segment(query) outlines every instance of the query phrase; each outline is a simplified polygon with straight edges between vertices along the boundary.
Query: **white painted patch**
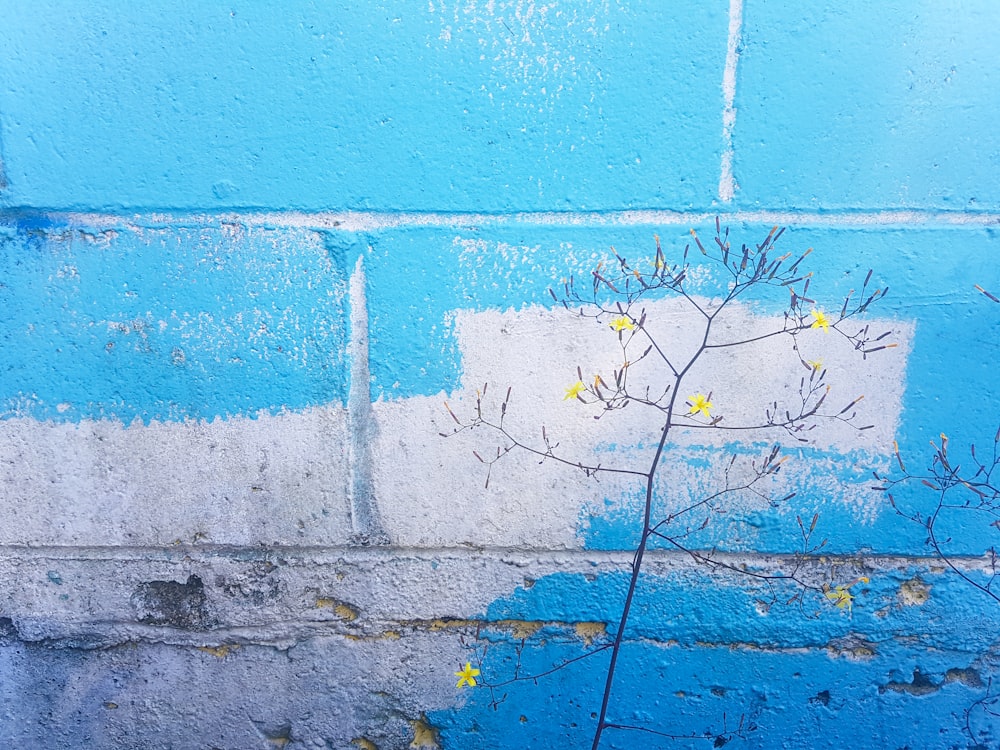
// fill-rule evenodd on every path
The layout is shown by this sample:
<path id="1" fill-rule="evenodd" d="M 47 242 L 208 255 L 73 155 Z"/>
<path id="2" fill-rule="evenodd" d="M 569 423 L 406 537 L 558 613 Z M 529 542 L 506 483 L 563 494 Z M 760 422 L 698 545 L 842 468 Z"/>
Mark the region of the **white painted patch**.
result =
<path id="1" fill-rule="evenodd" d="M 489 488 L 483 488 L 488 469 L 471 452 L 489 460 L 506 441 L 488 428 L 441 439 L 456 426 L 444 407 L 445 398 L 463 421 L 474 415 L 476 390 L 485 387 L 484 412 L 495 420 L 508 386 L 513 389 L 504 425 L 523 442 L 542 449 L 541 427 L 558 446 L 558 455 L 575 462 L 646 471 L 664 419 L 656 409 L 637 404 L 595 420 L 601 408 L 562 398 L 577 378 L 578 365 L 589 382 L 599 373 L 607 383 L 624 359 L 615 333 L 604 323 L 581 319 L 568 311 L 531 307 L 518 311 L 457 312 L 455 325 L 464 365 L 461 390 L 435 398 L 415 398 L 374 405 L 380 424 L 376 483 L 390 536 L 422 547 L 453 544 L 569 548 L 581 544 L 581 518 L 636 494 L 642 483 L 632 476 L 604 475 L 597 481 L 580 471 L 516 451 L 494 465 Z M 799 336 L 802 359 L 822 359 L 832 388 L 826 404 L 834 414 L 860 395 L 858 425 L 876 425 L 862 432 L 835 420 L 820 421 L 802 445 L 814 451 L 793 458 L 772 490 L 809 488 L 810 502 L 848 512 L 853 521 L 872 517 L 879 501 L 867 488 L 871 468 L 882 468 L 890 452 L 901 410 L 905 364 L 913 331 L 912 324 L 872 319 L 872 328 L 890 330 L 898 347 L 872 356 L 867 365 L 843 337 L 815 330 Z M 690 394 L 711 392 L 716 414 L 733 427 L 765 423 L 765 407 L 772 400 L 793 409 L 801 377 L 809 375 L 792 349 L 790 337 L 782 336 L 744 347 L 713 350 L 700 359 L 683 381 L 679 412 Z M 686 506 L 698 494 L 718 489 L 729 455 L 723 446 L 783 443 L 797 456 L 799 443 L 780 430 L 727 431 L 684 428 L 685 416 L 673 435 L 659 505 L 670 510 Z M 680 368 L 697 348 L 703 318 L 682 301 L 667 300 L 647 305 L 647 324 L 658 342 Z M 781 317 L 755 314 L 749 307 L 737 306 L 721 318 L 711 342 L 758 335 L 781 326 Z M 663 368 L 651 359 L 634 366 L 631 377 L 638 390 L 648 383 L 652 394 L 666 382 Z M 744 495 L 729 506 L 742 517 L 763 504 Z"/>
<path id="2" fill-rule="evenodd" d="M 346 543 L 351 533 L 347 499 L 346 423 L 343 408 L 333 406 L 296 413 L 203 422 L 175 422 L 126 425 L 110 421 L 84 421 L 79 424 L 61 424 L 16 418 L 0 421 L 0 485 L 4 501 L 0 505 L 0 544 L 165 546 L 195 543 L 233 545 L 286 544 L 309 545 Z"/>

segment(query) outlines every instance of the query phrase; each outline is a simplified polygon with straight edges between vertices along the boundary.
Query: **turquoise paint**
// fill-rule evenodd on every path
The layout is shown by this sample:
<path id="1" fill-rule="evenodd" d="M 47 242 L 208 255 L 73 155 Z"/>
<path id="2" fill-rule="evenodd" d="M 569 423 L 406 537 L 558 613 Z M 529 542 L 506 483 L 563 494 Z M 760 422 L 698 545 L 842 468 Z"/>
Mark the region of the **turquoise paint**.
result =
<path id="1" fill-rule="evenodd" d="M 750 582 L 698 571 L 643 579 L 622 652 L 618 685 L 611 704 L 610 720 L 676 733 L 721 733 L 724 713 L 731 729 L 742 714 L 748 731 L 740 747 L 889 747 L 932 748 L 969 746 L 961 733 L 965 710 L 986 694 L 988 680 L 997 674 L 994 635 L 999 612 L 954 579 L 916 569 L 889 575 L 873 570 L 871 584 L 855 586 L 853 615 L 810 597 L 804 608 L 777 603 L 762 615 L 755 603 L 764 590 Z M 505 699 L 494 711 L 487 688 L 464 691 L 464 706 L 431 716 L 447 742 L 461 748 L 475 741 L 507 747 L 584 746 L 592 733 L 606 666 L 606 653 L 586 658 L 554 674 L 497 688 L 493 697 Z M 561 621 L 598 620 L 619 609 L 628 580 L 624 573 L 595 576 L 552 574 L 490 606 L 486 619 L 524 618 Z M 585 653 L 584 643 L 565 632 L 546 629 L 524 643 L 492 637 L 487 628 L 479 650 L 485 682 L 507 681 L 518 664 L 521 675 L 537 674 Z M 930 587 L 930 597 L 924 605 L 905 605 L 898 596 L 899 585 L 917 575 Z M 611 733 L 607 747 L 673 747 L 677 744 L 648 735 Z M 971 723 L 985 745 L 996 740 L 997 727 L 990 718 L 974 711 Z M 779 586 L 779 601 L 795 590 Z M 920 631 L 919 643 L 910 637 Z"/>
<path id="2" fill-rule="evenodd" d="M 386 230 L 356 237 L 348 233 L 230 227 L 140 229 L 119 227 L 114 235 L 75 232 L 53 220 L 26 216 L 4 225 L 2 305 L 12 313 L 0 320 L 6 356 L 0 394 L 4 417 L 25 416 L 66 422 L 90 418 L 181 420 L 267 413 L 344 401 L 345 274 L 367 245 L 373 399 L 428 395 L 456 388 L 462 371 L 451 321 L 454 311 L 552 304 L 548 286 L 571 274 L 583 279 L 612 244 L 629 258 L 652 256 L 654 227 L 513 227 Z M 813 291 L 823 307 L 833 308 L 872 265 L 892 290 L 873 313 L 917 322 L 898 439 L 908 463 L 916 468 L 930 459 L 927 442 L 945 431 L 959 453 L 971 442 L 991 446 L 997 418 L 990 408 L 1000 397 L 990 363 L 999 355 L 993 330 L 1000 308 L 973 289 L 972 282 L 1000 290 L 1000 272 L 990 259 L 998 240 L 990 229 L 853 230 L 794 227 L 780 240 L 789 252 L 812 247 Z M 783 552 L 800 550 L 795 515 L 822 514 L 816 540 L 827 538 L 829 552 L 927 553 L 920 528 L 884 511 L 872 520 L 849 519 L 804 488 L 786 508 L 727 519 L 723 538 L 702 535 L 725 548 Z M 588 547 L 629 549 L 636 532 L 637 494 L 583 522 L 581 531 Z M 956 513 L 946 521 L 953 553 L 980 554 L 991 542 L 989 531 L 973 514 Z M 829 459 L 842 465 L 843 479 L 862 483 L 879 457 L 803 454 L 802 460 Z M 906 507 L 926 509 L 934 498 L 918 485 L 895 493 Z M 659 231 L 668 257 L 691 240 L 682 226 Z M 784 289 L 754 302 L 761 312 L 778 312 L 787 303 Z M 764 237 L 767 227 L 737 225 L 732 232 L 738 241 Z M 961 252 L 961 263 L 945 261 L 944 248 Z M 954 372 L 961 372 L 960 389 L 952 386 Z"/>
<path id="3" fill-rule="evenodd" d="M 726 512 L 697 512 L 681 517 L 662 529 L 689 549 L 716 549 L 721 552 L 757 552 L 778 554 L 804 552 L 802 532 L 796 518 L 808 526 L 815 514 L 820 514 L 809 547 L 823 544 L 822 554 L 850 554 L 860 550 L 876 550 L 881 554 L 905 554 L 923 551 L 926 532 L 920 525 L 900 522 L 882 493 L 870 489 L 875 485 L 871 470 L 886 460 L 886 454 L 858 450 L 845 453 L 801 447 L 777 440 L 789 460 L 780 472 L 788 485 L 772 495 L 775 502 L 794 491 L 795 497 L 773 505 L 747 493 L 735 493 L 715 504 Z M 585 548 L 611 550 L 634 549 L 640 541 L 646 484 L 637 480 L 631 493 L 605 500 L 603 507 L 582 507 L 579 534 Z M 680 507 L 669 507 L 664 495 L 676 484 L 677 461 L 685 468 L 722 465 L 735 454 L 740 462 L 764 459 L 774 444 L 732 444 L 722 448 L 668 444 L 656 481 L 652 517 L 654 525 Z M 979 554 L 991 544 L 996 532 L 985 524 L 965 526 L 953 554 Z M 720 481 L 712 471 L 705 471 L 693 482 L 683 479 L 692 504 L 720 489 Z M 654 450 L 646 449 L 641 460 L 615 463 L 612 455 L 601 456 L 602 465 L 649 467 Z M 666 541 L 651 536 L 651 549 L 677 549 Z M 807 472 L 817 465 L 824 484 L 817 487 L 817 477 Z M 857 508 L 859 495 L 865 506 Z M 700 528 L 707 518 L 708 526 Z"/>
<path id="4" fill-rule="evenodd" d="M 608 720 L 670 733 L 700 735 L 694 740 L 663 739 L 643 732 L 607 731 L 601 747 L 620 750 L 710 747 L 726 726 L 733 730 L 744 719 L 743 737 L 728 737 L 727 746 L 763 750 L 779 747 L 836 750 L 846 747 L 964 750 L 973 746 L 962 732 L 965 711 L 986 694 L 985 685 L 969 686 L 948 675 L 949 670 L 974 668 L 982 681 L 999 676 L 995 666 L 978 663 L 974 654 L 956 648 L 930 652 L 918 646 L 893 646 L 875 657 L 859 659 L 822 652 L 702 646 L 680 647 L 637 641 L 624 647 L 620 661 L 621 687 Z M 444 747 L 588 747 L 591 740 L 603 682 L 602 666 L 596 657 L 538 681 L 519 683 L 496 692 L 506 699 L 494 711 L 486 689 L 475 688 L 459 709 L 429 713 L 428 718 L 440 729 Z M 521 655 L 522 675 L 552 667 L 552 663 L 581 655 L 580 644 L 550 644 L 542 653 L 529 646 Z M 995 720 L 975 710 L 970 721 L 977 738 L 987 748 L 998 738 Z M 517 657 L 508 646 L 490 651 L 483 668 L 498 668 L 508 674 Z M 915 669 L 931 684 L 929 695 L 915 695 L 904 691 L 913 684 Z"/>
<path id="5" fill-rule="evenodd" d="M 173 421 L 271 413 L 344 400 L 345 276 L 323 245 L 308 233 L 236 227 L 90 230 L 23 224 L 0 238 L 0 339 L 6 352 L 0 382 L 0 415 L 60 421 L 101 418 L 124 421 Z"/>
<path id="6" fill-rule="evenodd" d="M 312 3 L 193 5 L 167 0 L 138 5 L 112 0 L 87 4 L 50 0 L 6 8 L 0 35 L 0 106 L 9 190 L 0 195 L 0 205 L 67 209 L 272 207 L 318 209 L 351 208 L 480 211 L 710 205 L 715 195 L 722 144 L 720 84 L 725 57 L 728 3 L 666 3 L 582 1 L 550 8 L 500 0 L 489 9 L 464 2 Z"/>
<path id="7" fill-rule="evenodd" d="M 852 614 L 830 605 L 819 592 L 807 591 L 801 605 L 785 603 L 802 589 L 790 583 L 776 582 L 773 586 L 723 570 L 715 572 L 693 566 L 667 574 L 648 572 L 640 581 L 625 637 L 630 640 L 672 641 L 683 646 L 745 644 L 781 649 L 823 648 L 853 636 L 880 647 L 919 631 L 922 646 L 945 649 L 959 643 L 973 654 L 993 648 L 997 632 L 988 625 L 1000 619 L 1000 607 L 949 573 L 933 572 L 916 565 L 901 571 L 862 567 L 847 560 L 831 566 L 831 579 L 804 577 L 816 586 L 848 584 L 865 575 L 871 582 L 855 584 L 850 590 L 855 595 Z M 592 575 L 557 573 L 537 579 L 530 588 L 518 587 L 512 594 L 489 604 L 484 620 L 524 619 L 557 622 L 606 622 L 610 634 L 617 632 L 618 616 L 609 619 L 609 613 L 620 613 L 628 585 L 628 570 Z M 929 587 L 929 598 L 924 605 L 905 605 L 899 594 L 902 584 L 917 578 Z"/>
<path id="8" fill-rule="evenodd" d="M 838 309 L 844 295 L 861 284 L 869 268 L 874 268 L 873 283 L 890 287 L 889 295 L 870 311 L 874 317 L 915 321 L 916 333 L 909 358 L 898 442 L 909 464 L 915 468 L 931 461 L 927 442 L 944 432 L 950 436 L 954 450 L 965 451 L 969 443 L 991 446 L 999 417 L 993 407 L 1000 399 L 992 363 L 1000 354 L 994 331 L 1000 308 L 974 289 L 973 284 L 1000 290 L 1000 269 L 992 261 L 999 239 L 994 229 L 827 228 L 792 227 L 781 240 L 781 249 L 793 252 L 816 248 L 804 267 L 816 272 L 809 292 L 828 310 Z M 424 229 L 389 231 L 371 236 L 372 393 L 391 399 L 457 388 L 462 370 L 449 320 L 453 309 L 519 308 L 527 304 L 552 305 L 548 287 L 571 274 L 584 279 L 612 245 L 631 259 L 651 254 L 653 234 L 659 232 L 668 259 L 691 240 L 685 228 L 628 227 L 592 228 L 509 227 L 472 230 Z M 778 552 L 800 549 L 795 514 L 810 518 L 817 509 L 823 514 L 819 539 L 828 538 L 831 551 L 927 552 L 919 528 L 896 519 L 888 510 L 869 523 L 818 508 L 812 492 L 804 491 L 784 513 L 766 514 L 752 535 L 756 549 Z M 954 517 L 953 553 L 980 554 L 990 543 L 989 530 L 970 514 Z M 635 529 L 617 525 L 617 517 L 608 523 L 593 518 L 587 544 L 602 548 L 628 548 Z M 843 463 L 843 478 L 864 484 L 872 468 L 892 454 L 891 444 L 878 457 L 822 455 Z M 779 313 L 788 303 L 785 289 L 772 289 L 750 300 L 762 313 Z M 903 502 L 924 509 L 934 499 L 917 485 L 896 493 Z M 770 228 L 739 224 L 731 229 L 736 241 L 760 241 Z M 878 354 L 871 356 L 867 366 L 878 368 Z M 697 291 L 708 295 L 714 290 L 708 283 Z M 704 237 L 711 228 L 698 227 Z"/>
<path id="9" fill-rule="evenodd" d="M 745 206 L 820 208 L 930 207 L 973 212 L 1000 208 L 1000 138 L 994 125 L 1000 105 L 1000 58 L 993 32 L 1000 20 L 1000 8 L 993 0 L 870 3 L 858 0 L 821 4 L 786 1 L 745 3 L 743 45 L 738 72 L 734 164 L 738 203 Z"/>
<path id="10" fill-rule="evenodd" d="M 628 226 L 576 227 L 522 226 L 467 229 L 431 228 L 387 230 L 369 235 L 373 325 L 373 389 L 388 399 L 454 389 L 460 370 L 448 321 L 453 310 L 519 309 L 530 304 L 552 306 L 548 290 L 572 274 L 586 281 L 598 261 L 609 258 L 611 245 L 631 259 L 654 257 L 653 234 L 659 234 L 667 257 L 680 259 L 684 246 L 691 242 L 687 227 Z M 993 310 L 972 286 L 972 278 L 987 288 L 1000 285 L 1000 274 L 990 259 L 999 241 L 991 229 L 818 228 L 795 225 L 780 239 L 780 249 L 794 253 L 816 248 L 803 266 L 816 274 L 809 291 L 826 310 L 839 309 L 844 295 L 861 284 L 869 268 L 875 268 L 872 284 L 889 285 L 891 294 L 870 311 L 873 317 L 917 320 L 918 341 L 913 356 L 923 366 L 962 359 L 987 404 L 994 390 L 987 362 L 995 343 L 988 333 Z M 788 290 L 772 287 L 745 299 L 764 313 L 779 313 L 787 308 Z M 735 224 L 730 232 L 737 242 L 760 242 L 771 227 Z M 719 288 L 706 281 L 692 291 L 710 295 Z M 950 262 L 943 250 L 961 251 L 961 263 Z M 936 422 L 946 423 L 952 418 L 946 411 L 933 415 Z M 713 228 L 700 225 L 699 232 L 706 240 Z M 378 370 L 392 360 L 392 372 Z M 921 387 L 921 375 L 916 371 L 916 387 Z"/>
<path id="11" fill-rule="evenodd" d="M 666 257 L 680 262 L 685 245 L 693 246 L 688 227 L 625 226 L 583 227 L 519 225 L 462 229 L 422 228 L 374 232 L 367 237 L 372 247 L 368 269 L 371 288 L 373 396 L 392 398 L 432 394 L 457 387 L 461 369 L 450 320 L 454 310 L 521 309 L 529 305 L 553 306 L 550 288 L 559 289 L 563 280 L 572 276 L 581 282 L 580 289 L 586 294 L 593 270 L 601 260 L 613 260 L 611 246 L 630 260 L 652 263 L 655 256 L 655 235 L 659 234 Z M 785 289 L 772 289 L 758 307 L 764 311 L 779 312 L 787 307 L 788 294 Z M 708 296 L 723 289 L 724 278 L 713 276 L 691 284 L 690 291 Z M 762 241 L 770 227 L 732 227 L 739 241 Z M 786 249 L 805 251 L 806 245 L 795 238 L 783 241 Z M 696 248 L 690 258 L 696 265 L 698 256 Z M 698 227 L 707 238 L 710 227 Z"/>

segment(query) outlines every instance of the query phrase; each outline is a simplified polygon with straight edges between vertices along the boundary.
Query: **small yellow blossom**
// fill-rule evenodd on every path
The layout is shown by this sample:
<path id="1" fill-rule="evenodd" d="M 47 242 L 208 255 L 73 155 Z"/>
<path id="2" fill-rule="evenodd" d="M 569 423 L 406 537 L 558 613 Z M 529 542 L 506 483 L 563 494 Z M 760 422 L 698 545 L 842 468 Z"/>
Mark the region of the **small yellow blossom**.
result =
<path id="1" fill-rule="evenodd" d="M 709 410 L 713 408 L 713 404 L 702 392 L 689 397 L 688 403 L 691 407 L 689 414 L 701 413 L 707 418 L 711 418 Z"/>
<path id="2" fill-rule="evenodd" d="M 578 398 L 580 393 L 585 392 L 586 387 L 582 381 L 578 381 L 568 388 L 566 390 L 563 400 Z"/>
<path id="3" fill-rule="evenodd" d="M 818 359 L 814 360 L 807 360 L 806 363 L 810 366 L 812 370 L 817 371 L 817 372 L 823 369 L 823 363 L 822 359 Z"/>
<path id="4" fill-rule="evenodd" d="M 825 592 L 825 596 L 831 601 L 840 609 L 847 609 L 849 613 L 852 612 L 852 604 L 854 597 L 845 585 L 838 585 L 833 589 Z"/>
<path id="5" fill-rule="evenodd" d="M 833 589 L 829 589 L 824 592 L 827 599 L 840 609 L 846 609 L 850 615 L 853 611 L 852 603 L 853 604 L 854 595 L 850 593 L 849 589 L 853 586 L 859 583 L 870 583 L 869 577 L 861 577 L 848 584 L 837 585 Z"/>
<path id="6" fill-rule="evenodd" d="M 611 320 L 609 325 L 614 330 L 618 332 L 625 330 L 634 330 L 635 326 L 627 316 L 621 316 Z"/>
<path id="7" fill-rule="evenodd" d="M 829 321 L 826 315 L 821 310 L 814 310 L 810 313 L 815 319 L 810 328 L 822 328 L 825 332 L 829 333 Z"/>
<path id="8" fill-rule="evenodd" d="M 460 688 L 467 684 L 471 687 L 475 687 L 477 684 L 475 677 L 480 674 L 480 669 L 472 668 L 470 662 L 466 662 L 464 667 L 461 671 L 453 673 L 459 678 L 456 687 Z"/>

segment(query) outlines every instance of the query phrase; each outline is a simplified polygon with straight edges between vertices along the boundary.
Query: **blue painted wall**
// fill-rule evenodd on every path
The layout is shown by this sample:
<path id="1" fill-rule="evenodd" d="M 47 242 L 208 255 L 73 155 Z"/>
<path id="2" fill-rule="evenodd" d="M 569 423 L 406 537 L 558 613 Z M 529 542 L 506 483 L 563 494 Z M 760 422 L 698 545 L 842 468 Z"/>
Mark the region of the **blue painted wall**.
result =
<path id="1" fill-rule="evenodd" d="M 746 206 L 854 209 L 877 207 L 935 208 L 973 212 L 995 211 L 1000 200 L 996 178 L 1000 141 L 990 123 L 1000 105 L 996 48 L 988 38 L 997 14 L 995 4 L 985 0 L 964 2 L 906 3 L 901 2 L 814 4 L 790 2 L 746 3 L 737 103 L 739 124 L 734 135 L 741 204 Z"/>
<path id="2" fill-rule="evenodd" d="M 727 8 L 723 3 L 650 4 L 636 8 L 598 0 L 551 6 L 501 2 L 491 14 L 484 4 L 394 2 L 266 5 L 243 3 L 195 9 L 165 1 L 135 9 L 116 3 L 86 4 L 59 2 L 9 8 L 0 41 L 6 52 L 1 81 L 7 168 L 11 186 L 3 201 L 10 206 L 115 210 L 121 208 L 217 209 L 227 207 L 487 211 L 711 204 L 718 177 L 714 167 L 722 147 L 718 117 L 722 96 L 719 88 L 726 51 Z M 679 148 L 661 149 L 666 140 Z"/>
<path id="3" fill-rule="evenodd" d="M 196 7 L 168 0 L 137 5 L 108 1 L 5 4 L 0 35 L 0 420 L 27 419 L 59 424 L 108 419 L 147 425 L 277 414 L 346 403 L 350 376 L 348 279 L 359 257 L 366 270 L 372 401 L 392 402 L 451 392 L 463 374 L 452 313 L 552 304 L 547 288 L 570 274 L 585 274 L 611 244 L 627 254 L 649 254 L 654 232 L 667 250 L 685 245 L 689 225 L 706 231 L 718 212 L 740 238 L 763 238 L 773 223 L 791 223 L 787 249 L 814 247 L 815 292 L 832 307 L 871 268 L 891 290 L 877 314 L 915 325 L 905 376 L 897 444 L 912 465 L 929 462 L 928 442 L 947 432 L 954 446 L 991 446 L 1000 417 L 999 308 L 973 286 L 1000 292 L 1000 48 L 994 40 L 1000 9 L 992 0 L 814 4 L 790 2 L 508 2 L 238 3 Z M 716 578 L 650 576 L 627 638 L 618 697 L 637 689 L 623 716 L 677 734 L 721 734 L 744 714 L 746 747 L 974 747 L 963 718 L 998 673 L 996 633 L 1000 606 L 930 562 L 923 529 L 887 510 L 864 525 L 825 514 L 819 532 L 852 575 L 871 576 L 852 613 L 777 607 L 760 617 L 755 592 Z M 484 689 L 458 694 L 453 707 L 428 713 L 444 748 L 578 746 L 591 728 L 603 666 L 598 655 L 550 679 L 512 684 L 497 711 Z M 613 622 L 625 582 L 620 574 L 548 576 L 475 613 L 482 620 Z M 482 665 L 499 681 L 518 659 L 526 673 L 581 654 L 581 639 L 560 631 L 519 642 L 497 630 Z M 753 553 L 792 554 L 800 548 L 794 513 L 810 518 L 817 499 L 802 491 L 790 515 L 766 512 L 745 521 L 756 525 Z M 628 550 L 637 506 L 625 503 L 580 525 L 584 552 Z M 949 553 L 979 558 L 995 541 L 996 529 L 973 514 L 949 519 Z M 972 727 L 983 748 L 1000 742 L 998 717 L 973 710 Z M 806 453 L 804 460 L 833 460 L 832 476 L 857 475 L 854 454 Z M 927 603 L 901 603 L 901 587 L 918 576 L 931 589 Z M 932 508 L 933 497 L 917 486 L 897 495 L 908 508 Z M 704 537 L 705 546 L 748 553 L 734 540 Z M 781 312 L 786 297 L 757 300 L 761 312 Z M 719 193 L 730 155 L 735 196 Z M 731 94 L 736 115 L 728 135 L 722 113 Z M 635 747 L 633 737 L 615 735 L 606 747 Z M 723 86 L 728 52 L 736 90 Z M 22 717 L 44 709 L 26 701 Z"/>

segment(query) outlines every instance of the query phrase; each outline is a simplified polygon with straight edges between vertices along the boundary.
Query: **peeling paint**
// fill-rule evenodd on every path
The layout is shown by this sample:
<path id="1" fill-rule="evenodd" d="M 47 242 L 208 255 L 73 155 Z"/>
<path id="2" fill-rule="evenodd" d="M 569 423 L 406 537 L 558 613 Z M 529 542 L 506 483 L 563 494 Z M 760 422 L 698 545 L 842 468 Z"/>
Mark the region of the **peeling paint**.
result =
<path id="1" fill-rule="evenodd" d="M 413 720 L 409 722 L 413 732 L 413 738 L 409 745 L 412 750 L 440 750 L 439 737 L 437 728 L 427 722 L 426 716 L 419 719 Z"/>
<path id="2" fill-rule="evenodd" d="M 931 587 L 926 584 L 918 576 L 903 582 L 900 586 L 899 595 L 899 602 L 904 606 L 920 606 L 926 604 L 930 596 Z"/>
<path id="3" fill-rule="evenodd" d="M 574 627 L 575 634 L 584 641 L 585 645 L 590 646 L 596 640 L 603 640 L 608 636 L 606 623 L 596 622 L 579 622 Z"/>

